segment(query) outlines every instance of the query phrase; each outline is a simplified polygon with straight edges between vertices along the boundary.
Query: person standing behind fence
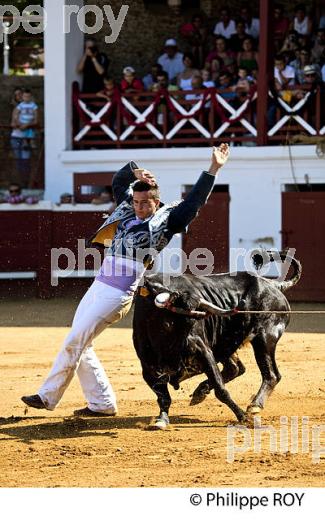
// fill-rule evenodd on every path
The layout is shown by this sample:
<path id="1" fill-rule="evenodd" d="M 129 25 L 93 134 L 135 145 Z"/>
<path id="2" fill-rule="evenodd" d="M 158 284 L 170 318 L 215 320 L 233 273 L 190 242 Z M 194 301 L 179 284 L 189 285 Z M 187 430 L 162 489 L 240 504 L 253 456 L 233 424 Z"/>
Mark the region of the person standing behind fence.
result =
<path id="1" fill-rule="evenodd" d="M 38 124 L 38 107 L 33 100 L 31 90 L 25 89 L 22 95 L 22 101 L 14 109 L 12 115 L 12 120 L 11 125 L 13 129 L 11 135 L 11 145 L 16 161 L 16 169 L 24 185 L 29 176 L 31 167 L 31 154 L 34 140 L 36 136 L 36 128 Z"/>
<path id="2" fill-rule="evenodd" d="M 77 72 L 83 75 L 82 93 L 96 93 L 104 88 L 104 78 L 107 74 L 109 64 L 109 60 L 105 53 L 99 52 L 96 39 L 94 38 L 88 38 L 85 42 L 85 51 L 77 67 Z"/>

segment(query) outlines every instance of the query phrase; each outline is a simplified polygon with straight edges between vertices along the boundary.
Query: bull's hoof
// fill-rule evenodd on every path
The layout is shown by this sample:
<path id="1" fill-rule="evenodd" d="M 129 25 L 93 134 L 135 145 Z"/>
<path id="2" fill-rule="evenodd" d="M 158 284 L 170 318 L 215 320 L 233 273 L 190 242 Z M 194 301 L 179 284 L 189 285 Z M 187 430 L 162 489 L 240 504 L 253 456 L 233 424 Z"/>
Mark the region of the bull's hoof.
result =
<path id="1" fill-rule="evenodd" d="M 168 428 L 169 424 L 169 418 L 167 414 L 168 413 L 163 412 L 155 421 L 149 428 L 151 430 L 164 430 Z"/>
<path id="2" fill-rule="evenodd" d="M 190 406 L 194 406 L 199 404 L 203 402 L 206 398 L 209 395 L 210 391 L 209 385 L 204 382 L 198 386 L 190 397 L 191 397 Z"/>
<path id="3" fill-rule="evenodd" d="M 256 415 L 261 413 L 262 409 L 261 407 L 257 406 L 248 406 L 247 409 L 247 413 L 250 415 Z"/>

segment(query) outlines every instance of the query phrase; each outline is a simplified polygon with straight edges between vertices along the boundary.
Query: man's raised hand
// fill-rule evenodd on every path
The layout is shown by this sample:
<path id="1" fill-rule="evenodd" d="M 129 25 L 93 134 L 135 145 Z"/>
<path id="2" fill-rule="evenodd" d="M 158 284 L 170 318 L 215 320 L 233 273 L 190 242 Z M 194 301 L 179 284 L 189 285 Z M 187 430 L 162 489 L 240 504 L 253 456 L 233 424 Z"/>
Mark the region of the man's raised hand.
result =
<path id="1" fill-rule="evenodd" d="M 213 150 L 211 164 L 209 171 L 209 173 L 216 174 L 221 167 L 226 163 L 229 157 L 230 153 L 229 145 L 225 143 L 223 143 L 218 147 L 213 147 Z"/>
<path id="2" fill-rule="evenodd" d="M 158 183 L 157 182 L 154 176 L 149 170 L 143 169 L 135 169 L 134 172 L 135 177 L 139 180 L 143 182 L 145 182 L 150 185 L 154 185 Z"/>

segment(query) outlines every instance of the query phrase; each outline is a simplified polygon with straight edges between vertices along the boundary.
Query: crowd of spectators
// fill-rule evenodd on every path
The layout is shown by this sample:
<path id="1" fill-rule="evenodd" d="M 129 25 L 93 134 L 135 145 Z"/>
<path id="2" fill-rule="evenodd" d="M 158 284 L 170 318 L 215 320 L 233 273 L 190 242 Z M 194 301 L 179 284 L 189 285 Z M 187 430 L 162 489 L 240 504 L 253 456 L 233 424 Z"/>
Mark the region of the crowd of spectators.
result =
<path id="1" fill-rule="evenodd" d="M 83 74 L 83 92 L 96 94 L 111 101 L 115 92 L 137 94 L 147 91 L 156 93 L 161 87 L 170 91 L 178 89 L 184 91 L 217 87 L 226 100 L 235 105 L 249 95 L 252 86 L 256 83 L 258 73 L 260 21 L 252 12 L 249 3 L 244 3 L 238 11 L 238 17 L 232 17 L 227 7 L 221 8 L 215 27 L 209 29 L 206 19 L 200 14 L 196 14 L 189 23 L 180 26 L 178 38 L 168 38 L 164 45 L 164 51 L 151 66 L 149 71 L 143 78 L 139 77 L 134 67 L 130 64 L 124 68 L 122 81 L 118 81 L 107 75 L 109 64 L 107 56 L 99 51 L 96 40 L 88 39 L 85 44 L 85 52 L 78 66 L 78 72 Z M 325 17 L 315 20 L 311 18 L 307 12 L 305 5 L 298 4 L 291 19 L 284 14 L 283 6 L 277 4 L 274 8 L 274 25 L 273 29 L 275 50 L 274 75 L 274 87 L 281 97 L 288 101 L 302 96 L 302 91 L 325 81 Z M 303 87 L 290 95 L 289 91 L 294 85 Z M 184 94 L 185 99 L 196 99 L 195 95 Z M 180 52 L 180 47 L 188 50 L 184 53 Z"/>

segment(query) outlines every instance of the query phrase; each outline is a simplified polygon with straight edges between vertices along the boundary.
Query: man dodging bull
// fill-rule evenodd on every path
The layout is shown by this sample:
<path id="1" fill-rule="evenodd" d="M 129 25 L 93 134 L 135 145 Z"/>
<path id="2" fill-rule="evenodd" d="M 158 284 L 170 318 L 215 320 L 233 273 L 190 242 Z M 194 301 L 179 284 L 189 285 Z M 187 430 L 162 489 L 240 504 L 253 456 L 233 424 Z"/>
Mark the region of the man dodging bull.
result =
<path id="1" fill-rule="evenodd" d="M 76 372 L 88 405 L 84 408 L 75 410 L 74 414 L 80 416 L 111 416 L 117 413 L 116 397 L 108 377 L 96 355 L 92 344 L 95 338 L 108 326 L 122 318 L 130 309 L 135 292 L 148 266 L 148 258 L 139 261 L 139 249 L 150 250 L 158 254 L 170 241 L 174 235 L 184 231 L 207 201 L 220 168 L 226 163 L 229 157 L 229 148 L 227 144 L 222 144 L 217 148 L 213 148 L 210 170 L 203 172 L 189 194 L 179 203 L 164 206 L 160 201 L 159 188 L 153 174 L 147 170 L 141 169 L 133 162 L 129 163 L 113 177 L 113 192 L 118 207 L 100 228 L 91 240 L 92 245 L 110 246 L 105 257 L 100 272 L 80 303 L 74 317 L 71 331 L 66 338 L 49 374 L 36 395 L 22 396 L 22 401 L 29 406 L 40 409 L 54 410 L 70 383 Z"/>

